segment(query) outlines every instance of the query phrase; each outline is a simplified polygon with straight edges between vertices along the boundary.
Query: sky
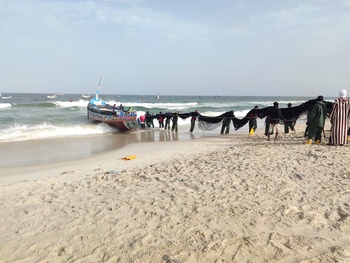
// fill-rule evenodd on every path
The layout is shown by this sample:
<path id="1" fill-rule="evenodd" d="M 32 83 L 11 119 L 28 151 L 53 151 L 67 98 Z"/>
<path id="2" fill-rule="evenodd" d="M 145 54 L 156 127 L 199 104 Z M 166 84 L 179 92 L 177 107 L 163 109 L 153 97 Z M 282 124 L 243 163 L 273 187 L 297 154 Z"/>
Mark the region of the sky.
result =
<path id="1" fill-rule="evenodd" d="M 0 93 L 54 93 L 95 94 L 101 77 L 100 94 L 167 95 L 274 96 L 338 96 L 339 90 L 346 89 L 350 92 L 350 0 L 79 0 L 0 0 L 0 62 L 1 82 Z"/>

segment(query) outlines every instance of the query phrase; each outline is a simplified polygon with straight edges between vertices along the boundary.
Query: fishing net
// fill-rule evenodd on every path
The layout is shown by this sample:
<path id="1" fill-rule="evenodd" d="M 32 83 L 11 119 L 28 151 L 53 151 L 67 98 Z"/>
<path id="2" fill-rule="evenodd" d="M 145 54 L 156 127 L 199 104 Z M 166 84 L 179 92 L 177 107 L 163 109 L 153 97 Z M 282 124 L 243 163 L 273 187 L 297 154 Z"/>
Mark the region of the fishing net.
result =
<path id="1" fill-rule="evenodd" d="M 221 123 L 212 123 L 206 122 L 199 120 L 198 123 L 197 127 L 201 130 L 204 131 L 208 131 L 208 130 L 210 131 L 216 129 L 221 126 Z"/>
<path id="2" fill-rule="evenodd" d="M 265 118 L 269 119 L 273 106 L 260 109 L 253 109 L 248 112 L 244 118 L 240 119 L 236 118 L 233 110 L 224 113 L 218 116 L 206 116 L 202 115 L 197 112 L 193 112 L 177 114 L 180 118 L 185 119 L 191 117 L 197 117 L 198 123 L 197 127 L 203 131 L 209 131 L 214 130 L 221 126 L 223 121 L 228 118 L 231 119 L 235 130 L 240 129 L 248 123 L 250 118 L 259 118 L 261 119 Z M 308 111 L 312 109 L 317 100 L 318 99 L 313 99 L 305 102 L 298 106 L 280 109 L 282 115 L 285 120 L 295 122 L 300 116 L 305 114 Z M 333 106 L 333 102 L 325 102 L 326 106 L 328 115 L 331 111 Z M 170 117 L 174 115 L 173 113 L 170 113 Z"/>

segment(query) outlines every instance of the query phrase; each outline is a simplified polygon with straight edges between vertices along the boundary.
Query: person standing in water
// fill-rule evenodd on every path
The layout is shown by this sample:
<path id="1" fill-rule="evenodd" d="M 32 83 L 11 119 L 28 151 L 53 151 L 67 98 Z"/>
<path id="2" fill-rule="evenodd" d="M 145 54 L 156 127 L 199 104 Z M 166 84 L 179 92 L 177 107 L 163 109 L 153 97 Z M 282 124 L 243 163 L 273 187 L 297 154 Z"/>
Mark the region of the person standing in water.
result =
<path id="1" fill-rule="evenodd" d="M 230 128 L 231 119 L 227 117 L 223 118 L 221 130 L 221 134 L 229 134 Z"/>
<path id="2" fill-rule="evenodd" d="M 159 129 L 164 129 L 164 115 L 162 113 L 161 111 L 158 115 L 158 119 L 157 117 L 159 125 Z"/>
<path id="3" fill-rule="evenodd" d="M 165 116 L 166 114 L 165 119 L 165 125 L 164 130 L 166 130 L 170 131 L 170 125 L 171 117 L 171 113 L 166 113 Z"/>
<path id="4" fill-rule="evenodd" d="M 193 133 L 195 127 L 195 123 L 197 118 L 199 114 L 198 115 L 198 110 L 196 110 L 191 117 L 191 122 L 190 133 Z"/>
<path id="5" fill-rule="evenodd" d="M 178 132 L 178 118 L 179 112 L 176 112 L 174 116 L 173 114 L 172 121 L 172 132 Z"/>

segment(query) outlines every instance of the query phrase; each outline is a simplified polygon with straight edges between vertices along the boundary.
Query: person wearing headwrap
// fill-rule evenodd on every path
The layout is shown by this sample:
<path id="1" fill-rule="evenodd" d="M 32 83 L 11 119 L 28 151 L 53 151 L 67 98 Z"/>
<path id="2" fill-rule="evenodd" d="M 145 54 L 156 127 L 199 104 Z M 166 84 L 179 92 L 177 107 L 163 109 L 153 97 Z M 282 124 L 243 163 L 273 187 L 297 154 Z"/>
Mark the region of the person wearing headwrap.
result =
<path id="1" fill-rule="evenodd" d="M 315 142 L 317 145 L 321 143 L 322 132 L 325 124 L 325 120 L 327 112 L 326 106 L 323 100 L 323 96 L 318 96 L 317 100 L 312 109 L 308 113 L 307 118 L 309 129 L 307 135 L 306 145 L 307 144 L 312 144 L 312 139 L 315 138 Z"/>
<path id="2" fill-rule="evenodd" d="M 331 132 L 329 141 L 329 145 L 343 145 L 348 143 L 348 138 L 347 134 L 349 126 L 350 104 L 349 98 L 347 96 L 347 91 L 343 89 L 339 93 L 339 97 L 334 101 L 332 110 L 330 116 L 331 128 Z"/>

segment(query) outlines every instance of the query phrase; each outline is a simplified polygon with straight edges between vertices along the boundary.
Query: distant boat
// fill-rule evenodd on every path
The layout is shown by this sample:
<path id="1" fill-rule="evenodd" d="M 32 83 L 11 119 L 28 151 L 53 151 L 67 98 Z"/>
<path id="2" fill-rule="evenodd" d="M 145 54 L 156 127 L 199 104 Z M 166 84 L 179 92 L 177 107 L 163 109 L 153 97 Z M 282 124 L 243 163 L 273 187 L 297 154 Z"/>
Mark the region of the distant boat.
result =
<path id="1" fill-rule="evenodd" d="M 90 95 L 84 95 L 83 93 L 82 97 L 85 98 L 90 98 L 92 96 Z"/>
<path id="2" fill-rule="evenodd" d="M 12 98 L 11 94 L 10 96 L 2 96 L 0 95 L 2 99 L 11 99 Z"/>
<path id="3" fill-rule="evenodd" d="M 160 99 L 160 95 L 158 94 L 156 97 L 156 99 Z"/>
<path id="4" fill-rule="evenodd" d="M 57 95 L 53 94 L 54 95 L 48 95 L 47 98 L 52 99 L 57 98 Z"/>
<path id="5" fill-rule="evenodd" d="M 216 95 L 215 97 L 216 99 L 220 98 L 220 96 Z"/>

